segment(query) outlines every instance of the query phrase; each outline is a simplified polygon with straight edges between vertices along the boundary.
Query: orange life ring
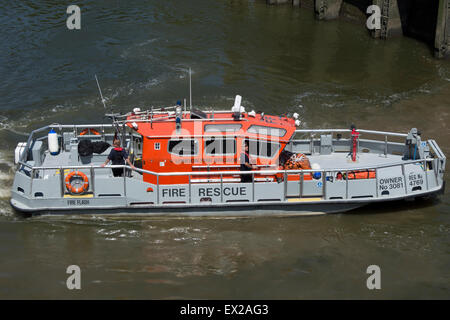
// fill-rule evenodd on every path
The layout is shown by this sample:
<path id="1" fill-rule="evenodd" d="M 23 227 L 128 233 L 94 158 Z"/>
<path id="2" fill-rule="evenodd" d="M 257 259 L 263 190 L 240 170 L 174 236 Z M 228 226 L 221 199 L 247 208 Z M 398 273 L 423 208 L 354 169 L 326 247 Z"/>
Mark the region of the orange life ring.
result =
<path id="1" fill-rule="evenodd" d="M 96 130 L 92 128 L 88 129 L 88 128 L 84 129 L 80 134 L 80 136 L 82 136 L 88 134 L 90 130 L 91 135 L 92 134 L 95 135 L 101 135 L 99 134 L 101 133 Z"/>
<path id="2" fill-rule="evenodd" d="M 69 192 L 73 194 L 81 194 L 87 191 L 89 187 L 89 181 L 86 175 L 83 173 L 79 171 L 72 171 L 67 175 L 65 179 L 66 187 Z M 72 186 L 71 182 L 74 177 L 81 177 L 83 181 L 83 185 L 79 187 L 76 187 Z"/>

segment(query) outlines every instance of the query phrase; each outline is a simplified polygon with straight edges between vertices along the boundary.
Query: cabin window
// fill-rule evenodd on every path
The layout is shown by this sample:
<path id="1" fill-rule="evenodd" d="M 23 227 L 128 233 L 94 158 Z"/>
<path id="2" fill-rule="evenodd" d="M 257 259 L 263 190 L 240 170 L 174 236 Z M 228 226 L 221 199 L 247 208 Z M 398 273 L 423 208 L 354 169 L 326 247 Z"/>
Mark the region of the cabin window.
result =
<path id="1" fill-rule="evenodd" d="M 240 130 L 242 126 L 241 124 L 208 124 L 204 126 L 204 131 L 207 132 L 236 132 Z"/>
<path id="2" fill-rule="evenodd" d="M 219 137 L 211 137 L 205 139 L 205 151 L 206 155 L 232 155 L 236 154 L 236 140 L 234 139 L 229 139 L 231 138 L 226 139 Z"/>
<path id="3" fill-rule="evenodd" d="M 281 137 L 285 135 L 286 134 L 286 130 L 281 128 L 277 128 L 264 126 L 257 125 L 253 125 L 249 127 L 248 131 L 249 133 L 253 133 L 270 136 L 274 136 Z"/>
<path id="4" fill-rule="evenodd" d="M 182 140 L 169 140 L 168 145 L 168 151 L 173 154 L 175 154 L 181 156 L 193 156 L 198 154 L 198 141 L 193 139 L 184 139 Z"/>
<path id="5" fill-rule="evenodd" d="M 160 144 L 161 143 L 157 142 L 155 143 L 154 144 L 154 149 L 156 150 L 160 150 Z"/>
<path id="6" fill-rule="evenodd" d="M 255 156 L 265 158 L 271 158 L 275 155 L 276 155 L 280 148 L 280 144 L 278 143 L 266 141 L 258 140 L 247 140 L 249 143 L 249 154 Z"/>

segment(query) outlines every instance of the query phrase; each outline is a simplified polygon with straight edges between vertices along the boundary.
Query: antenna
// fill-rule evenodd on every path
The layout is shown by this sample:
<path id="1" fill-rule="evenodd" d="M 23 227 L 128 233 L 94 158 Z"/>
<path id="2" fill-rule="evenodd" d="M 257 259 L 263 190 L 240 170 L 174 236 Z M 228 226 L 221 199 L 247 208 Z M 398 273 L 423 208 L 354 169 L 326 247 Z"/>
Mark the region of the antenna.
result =
<path id="1" fill-rule="evenodd" d="M 96 81 L 100 94 L 102 103 L 103 103 L 105 109 L 106 109 L 106 105 L 105 101 L 106 101 L 103 97 L 101 89 L 96 75 L 95 76 Z"/>
<path id="2" fill-rule="evenodd" d="M 192 93 L 191 78 L 191 68 L 189 68 L 189 82 L 190 98 L 190 108 L 192 111 Z"/>
<path id="3" fill-rule="evenodd" d="M 111 114 L 110 116 L 112 120 L 115 130 L 114 140 L 115 139 L 117 138 L 117 134 L 120 133 L 120 132 L 119 128 L 117 124 L 115 124 L 115 116 L 113 112 L 112 107 L 111 108 Z M 101 98 L 101 100 L 105 109 L 106 109 L 106 101 L 103 96 L 102 93 L 96 74 L 95 73 L 95 77 L 96 81 L 99 91 Z"/>

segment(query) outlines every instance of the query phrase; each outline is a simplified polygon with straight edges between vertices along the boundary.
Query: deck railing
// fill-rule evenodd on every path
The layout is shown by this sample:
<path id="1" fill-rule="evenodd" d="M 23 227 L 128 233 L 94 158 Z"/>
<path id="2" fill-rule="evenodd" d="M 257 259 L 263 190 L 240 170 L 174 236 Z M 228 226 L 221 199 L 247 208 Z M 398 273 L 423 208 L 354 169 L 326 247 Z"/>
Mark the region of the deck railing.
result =
<path id="1" fill-rule="evenodd" d="M 378 198 L 378 171 L 384 168 L 400 166 L 405 186 L 405 195 L 408 195 L 406 181 L 405 166 L 411 164 L 421 163 L 425 171 L 428 167 L 426 163 L 433 162 L 433 169 L 438 179 L 437 164 L 438 158 L 432 159 L 409 160 L 395 163 L 383 164 L 372 166 L 363 166 L 348 168 L 311 169 L 303 170 L 270 170 L 248 171 L 221 171 L 189 172 L 172 172 L 160 173 L 138 168 L 132 168 L 127 165 L 109 165 L 104 167 L 95 165 L 55 166 L 44 167 L 40 166 L 32 166 L 21 161 L 19 165 L 26 167 L 30 170 L 31 183 L 30 190 L 30 195 L 32 191 L 32 182 L 35 177 L 35 172 L 41 170 L 60 170 L 61 176 L 60 180 L 62 193 L 61 198 L 65 195 L 64 172 L 65 169 L 71 169 L 80 170 L 85 169 L 90 170 L 90 180 L 92 191 L 95 195 L 95 171 L 99 169 L 116 168 L 121 168 L 125 170 L 129 170 L 152 175 L 156 177 L 157 198 L 156 203 L 160 204 L 159 194 L 160 184 L 160 177 L 175 176 L 188 176 L 189 200 L 191 204 L 191 188 L 193 183 L 192 178 L 196 176 L 220 176 L 220 182 L 214 182 L 221 187 L 221 201 L 223 201 L 223 188 L 224 176 L 247 175 L 252 175 L 252 202 L 255 202 L 255 183 L 265 183 L 255 181 L 255 176 L 273 176 L 281 174 L 283 177 L 283 202 L 288 196 L 287 192 L 288 176 L 299 175 L 299 193 L 298 197 L 304 197 L 304 174 L 321 173 L 322 189 L 322 196 L 325 200 L 327 196 L 327 185 L 329 182 L 327 177 L 332 176 L 336 173 L 340 172 L 345 175 L 346 187 L 346 195 L 345 199 L 349 199 L 348 190 L 349 181 L 348 176 L 349 172 L 370 170 L 375 171 L 376 191 L 376 195 Z M 123 174 L 124 192 L 126 198 L 126 179 L 134 179 Z M 428 175 L 425 173 L 425 182 L 426 192 L 429 188 Z"/>
<path id="2" fill-rule="evenodd" d="M 351 129 L 297 129 L 294 134 L 309 134 L 309 142 L 310 140 L 309 151 L 312 155 L 314 148 L 314 138 L 315 134 L 322 133 L 334 133 L 338 134 L 345 133 L 351 133 Z M 385 157 L 388 153 L 388 144 L 390 143 L 388 137 L 405 138 L 409 135 L 408 134 L 391 132 L 360 129 L 359 129 L 355 132 L 383 136 L 384 136 L 384 150 L 383 150 Z M 301 142 L 302 140 L 295 139 L 291 139 L 290 143 L 291 142 Z M 357 144 L 357 152 L 359 152 L 359 138 Z"/>

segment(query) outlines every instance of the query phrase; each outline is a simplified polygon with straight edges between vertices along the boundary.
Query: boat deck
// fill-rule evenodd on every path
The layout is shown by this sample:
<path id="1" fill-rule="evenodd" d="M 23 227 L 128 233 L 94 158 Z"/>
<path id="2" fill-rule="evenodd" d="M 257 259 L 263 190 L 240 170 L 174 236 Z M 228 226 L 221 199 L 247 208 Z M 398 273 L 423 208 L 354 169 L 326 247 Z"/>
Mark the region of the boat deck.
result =
<path id="1" fill-rule="evenodd" d="M 329 169 L 338 168 L 349 169 L 356 166 L 361 167 L 375 167 L 391 163 L 397 163 L 402 161 L 402 156 L 398 155 L 388 154 L 362 153 L 358 154 L 357 159 L 354 163 L 351 159 L 351 155 L 348 155 L 348 153 L 340 152 L 336 152 L 328 155 L 314 155 L 308 156 L 311 164 L 315 163 L 319 164 L 321 169 Z"/>

